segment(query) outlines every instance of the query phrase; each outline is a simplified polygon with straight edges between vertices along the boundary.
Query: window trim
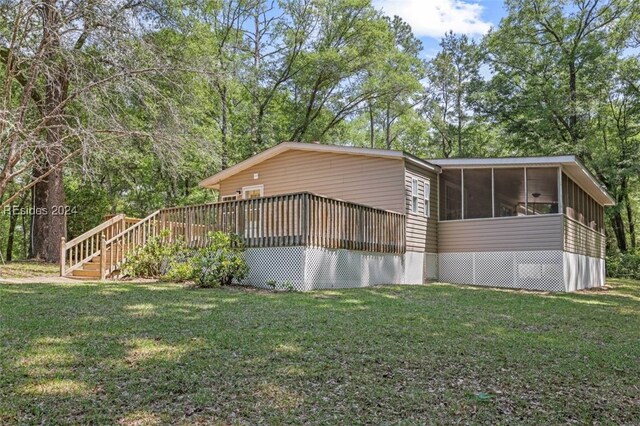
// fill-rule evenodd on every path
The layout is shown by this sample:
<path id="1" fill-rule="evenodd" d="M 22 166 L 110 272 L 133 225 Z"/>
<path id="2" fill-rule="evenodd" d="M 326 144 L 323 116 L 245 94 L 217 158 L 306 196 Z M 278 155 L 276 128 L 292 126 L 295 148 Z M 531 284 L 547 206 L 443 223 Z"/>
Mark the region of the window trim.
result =
<path id="1" fill-rule="evenodd" d="M 423 213 L 426 218 L 431 218 L 430 209 L 431 208 L 430 197 L 431 185 L 430 180 L 425 180 L 421 183 L 423 183 L 423 201 L 424 211 Z"/>
<path id="2" fill-rule="evenodd" d="M 247 199 L 246 196 L 246 192 L 254 190 L 259 190 L 260 192 L 260 197 L 264 197 L 264 187 L 263 183 L 258 185 L 254 185 L 246 186 L 242 187 L 241 192 L 242 190 L 242 199 Z"/>
<path id="3" fill-rule="evenodd" d="M 419 179 L 412 177 L 411 188 L 411 213 L 414 214 L 418 214 L 419 210 Z"/>

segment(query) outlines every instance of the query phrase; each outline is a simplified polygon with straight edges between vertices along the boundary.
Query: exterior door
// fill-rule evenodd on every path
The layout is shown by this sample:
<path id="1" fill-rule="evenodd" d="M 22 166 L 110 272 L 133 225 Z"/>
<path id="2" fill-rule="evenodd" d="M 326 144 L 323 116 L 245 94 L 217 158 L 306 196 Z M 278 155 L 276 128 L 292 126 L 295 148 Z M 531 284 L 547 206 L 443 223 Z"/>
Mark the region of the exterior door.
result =
<path id="1" fill-rule="evenodd" d="M 245 224 L 244 228 L 245 230 L 244 234 L 245 238 L 249 238 L 262 237 L 258 235 L 259 229 L 259 223 L 261 212 L 259 207 L 248 204 L 245 207 Z M 255 186 L 242 187 L 242 193 L 243 199 L 261 198 L 264 194 L 264 185 L 255 185 Z"/>

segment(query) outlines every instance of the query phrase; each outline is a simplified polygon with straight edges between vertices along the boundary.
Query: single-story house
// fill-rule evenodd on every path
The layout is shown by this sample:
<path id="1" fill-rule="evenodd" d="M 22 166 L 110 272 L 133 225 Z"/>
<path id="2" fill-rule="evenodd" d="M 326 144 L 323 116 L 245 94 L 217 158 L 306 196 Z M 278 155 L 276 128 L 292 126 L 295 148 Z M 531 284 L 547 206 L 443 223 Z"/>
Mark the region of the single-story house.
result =
<path id="1" fill-rule="evenodd" d="M 432 280 L 455 283 L 553 291 L 568 291 L 604 285 L 605 274 L 604 206 L 613 205 L 615 201 L 575 156 L 440 159 L 424 160 L 400 151 L 288 142 L 279 144 L 202 181 L 199 186 L 219 191 L 219 202 L 205 205 L 163 209 L 130 226 L 121 217 L 118 227 L 105 242 L 102 252 L 107 254 L 100 276 L 108 276 L 124 258 L 130 241 L 140 241 L 162 229 L 170 229 L 172 234 L 184 236 L 193 245 L 205 245 L 207 232 L 218 229 L 239 234 L 244 240 L 250 273 L 246 283 L 257 286 L 280 285 L 302 290 L 325 288 L 358 287 L 379 284 L 420 284 Z M 85 276 L 83 262 L 99 263 L 104 256 L 94 255 L 65 262 L 66 274 Z M 68 251 L 83 243 L 79 240 L 64 244 Z"/>
<path id="2" fill-rule="evenodd" d="M 469 284 L 556 291 L 570 291 L 604 284 L 605 260 L 604 207 L 615 203 L 604 188 L 574 156 L 425 160 L 397 151 L 301 143 L 282 143 L 202 181 L 200 186 L 218 190 L 223 201 L 305 192 L 405 215 L 405 240 L 403 253 L 380 253 L 375 251 L 309 246 L 261 248 L 249 255 L 255 259 L 251 280 L 258 284 L 263 280 L 290 280 L 302 288 L 357 286 L 382 283 L 421 283 L 430 280 Z"/>

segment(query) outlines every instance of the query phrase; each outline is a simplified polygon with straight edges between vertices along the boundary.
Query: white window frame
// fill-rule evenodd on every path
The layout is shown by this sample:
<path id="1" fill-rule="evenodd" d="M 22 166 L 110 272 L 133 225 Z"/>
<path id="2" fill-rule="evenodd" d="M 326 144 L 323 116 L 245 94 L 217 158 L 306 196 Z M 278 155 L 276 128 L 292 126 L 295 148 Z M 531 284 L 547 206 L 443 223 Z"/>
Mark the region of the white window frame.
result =
<path id="1" fill-rule="evenodd" d="M 412 178 L 411 191 L 411 213 L 414 214 L 418 214 L 419 208 L 419 198 L 418 194 L 419 190 L 419 182 L 417 178 Z"/>
<path id="2" fill-rule="evenodd" d="M 233 201 L 237 200 L 238 196 L 237 194 L 232 194 L 234 195 L 226 195 L 221 197 L 221 201 L 224 202 L 229 201 Z"/>
<path id="3" fill-rule="evenodd" d="M 430 217 L 430 190 L 431 188 L 430 181 L 426 180 L 424 181 L 423 182 L 423 192 L 424 190 L 423 198 L 424 212 L 424 216 L 428 218 Z"/>
<path id="4" fill-rule="evenodd" d="M 254 185 L 242 187 L 242 199 L 246 199 L 246 192 L 252 191 L 255 190 L 259 190 L 260 192 L 260 197 L 264 197 L 264 186 L 265 185 L 262 184 L 258 185 Z"/>

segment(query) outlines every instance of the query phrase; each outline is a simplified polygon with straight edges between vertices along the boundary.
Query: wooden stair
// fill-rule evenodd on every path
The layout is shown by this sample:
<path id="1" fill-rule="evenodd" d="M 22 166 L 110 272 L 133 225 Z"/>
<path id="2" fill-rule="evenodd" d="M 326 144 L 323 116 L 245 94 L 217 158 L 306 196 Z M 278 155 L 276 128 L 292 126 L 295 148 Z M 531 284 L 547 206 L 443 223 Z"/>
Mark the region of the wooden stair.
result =
<path id="1" fill-rule="evenodd" d="M 61 251 L 60 276 L 83 280 L 99 280 L 103 277 L 110 278 L 118 275 L 120 266 L 128 254 L 137 246 L 146 244 L 146 240 L 139 235 L 142 230 L 145 237 L 152 235 L 156 228 L 152 229 L 144 222 L 155 217 L 155 213 L 144 219 L 128 218 L 121 214 L 108 218 L 105 222 L 86 232 L 80 236 L 68 242 L 62 239 L 61 244 Z M 101 259 L 104 254 L 105 260 Z"/>
<path id="2" fill-rule="evenodd" d="M 101 279 L 100 273 L 100 269 L 101 255 L 97 255 L 93 257 L 87 262 L 84 262 L 80 267 L 71 271 L 71 275 L 68 275 L 69 278 L 80 279 L 86 279 L 88 278 L 97 280 Z M 104 265 L 111 266 L 107 261 Z M 112 272 L 107 278 L 108 278 L 114 275 Z"/>

